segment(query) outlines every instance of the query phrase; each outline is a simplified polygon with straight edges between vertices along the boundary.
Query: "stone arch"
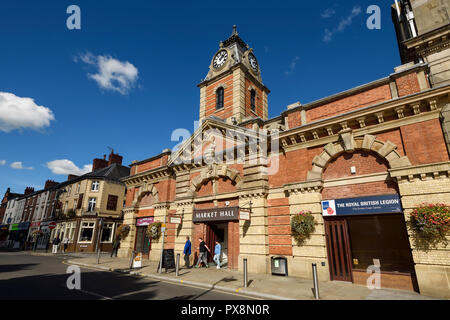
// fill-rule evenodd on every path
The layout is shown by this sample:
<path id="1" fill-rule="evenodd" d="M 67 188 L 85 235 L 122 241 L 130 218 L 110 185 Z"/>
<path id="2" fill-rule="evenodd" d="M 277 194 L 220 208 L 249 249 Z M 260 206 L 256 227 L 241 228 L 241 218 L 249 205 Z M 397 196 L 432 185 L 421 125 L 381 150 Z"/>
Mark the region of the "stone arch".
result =
<path id="1" fill-rule="evenodd" d="M 155 184 L 148 183 L 144 185 L 138 196 L 136 200 L 133 204 L 133 206 L 136 210 L 138 208 L 141 202 L 144 197 L 150 194 L 155 198 L 155 203 L 159 202 L 159 196 L 157 188 L 153 185 Z"/>
<path id="2" fill-rule="evenodd" d="M 205 184 L 211 180 L 217 180 L 221 178 L 229 179 L 235 184 L 237 189 L 239 189 L 243 182 L 242 178 L 238 170 L 229 168 L 225 165 L 220 166 L 218 165 L 210 165 L 204 168 L 199 175 L 192 180 L 191 185 L 189 191 L 190 196 L 194 196 L 197 191 Z"/>
<path id="3" fill-rule="evenodd" d="M 358 137 L 354 138 L 351 129 L 348 129 L 341 131 L 339 141 L 336 143 L 330 143 L 325 146 L 323 152 L 319 155 L 314 157 L 312 164 L 312 169 L 307 173 L 307 181 L 321 180 L 323 176 L 323 172 L 327 165 L 331 160 L 336 158 L 345 152 L 354 152 L 355 150 L 370 151 L 374 153 L 388 162 L 390 168 L 397 168 L 411 166 L 411 164 L 407 156 L 402 156 L 396 151 L 397 146 L 389 140 L 385 142 L 376 139 L 376 136 L 367 134 L 362 137 Z"/>

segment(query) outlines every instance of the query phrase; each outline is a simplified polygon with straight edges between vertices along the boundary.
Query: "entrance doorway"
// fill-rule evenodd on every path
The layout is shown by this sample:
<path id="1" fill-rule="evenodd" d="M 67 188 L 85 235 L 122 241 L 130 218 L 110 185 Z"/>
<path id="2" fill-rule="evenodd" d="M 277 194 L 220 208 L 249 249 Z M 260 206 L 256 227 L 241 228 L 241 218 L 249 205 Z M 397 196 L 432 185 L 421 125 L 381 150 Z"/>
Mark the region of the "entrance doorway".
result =
<path id="1" fill-rule="evenodd" d="M 325 229 L 329 262 L 331 280 L 336 280 L 352 282 L 352 274 L 350 261 L 351 261 L 347 224 L 345 219 L 338 219 L 334 220 L 325 220 Z"/>
<path id="2" fill-rule="evenodd" d="M 137 227 L 135 246 L 135 251 L 139 253 L 142 253 L 142 258 L 149 259 L 149 254 L 151 247 L 151 239 L 147 234 L 147 226 L 143 226 L 141 227 Z"/>
<path id="3" fill-rule="evenodd" d="M 228 223 L 206 223 L 206 238 L 205 240 L 206 244 L 211 251 L 211 254 L 208 253 L 208 263 L 213 262 L 214 250 L 215 245 L 215 241 L 218 241 L 221 245 L 221 255 L 220 259 L 221 263 L 221 266 L 228 266 Z"/>
<path id="4" fill-rule="evenodd" d="M 367 273 L 369 266 L 378 265 L 380 270 L 382 287 L 386 287 L 418 291 L 417 281 L 415 276 L 414 265 L 403 214 L 354 215 L 338 218 L 325 218 L 325 224 L 326 238 L 331 280 L 347 281 L 365 285 L 371 273 Z"/>

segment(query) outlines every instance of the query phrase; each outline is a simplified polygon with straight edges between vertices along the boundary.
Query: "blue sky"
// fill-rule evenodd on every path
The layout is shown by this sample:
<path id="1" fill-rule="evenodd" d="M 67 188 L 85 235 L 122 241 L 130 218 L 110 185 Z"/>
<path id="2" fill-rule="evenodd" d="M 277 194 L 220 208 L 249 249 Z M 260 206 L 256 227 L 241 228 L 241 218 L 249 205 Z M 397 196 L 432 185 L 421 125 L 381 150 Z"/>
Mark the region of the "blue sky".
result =
<path id="1" fill-rule="evenodd" d="M 199 92 L 197 85 L 207 74 L 209 64 L 221 41 L 230 35 L 235 23 L 241 37 L 253 48 L 261 66 L 263 81 L 271 91 L 269 98 L 269 117 L 275 117 L 293 102 L 307 103 L 389 75 L 400 62 L 389 6 L 390 2 L 378 1 L 295 1 L 264 2 L 260 1 L 229 2 L 217 1 L 141 1 L 65 0 L 45 1 L 0 1 L 0 195 L 10 186 L 14 192 L 22 192 L 26 186 L 41 188 L 47 179 L 64 181 L 69 167 L 81 173 L 93 159 L 109 152 L 108 146 L 124 156 L 124 164 L 150 157 L 176 145 L 170 138 L 173 130 L 183 128 L 193 131 L 194 121 L 198 120 Z M 66 8 L 73 3 L 81 8 L 81 30 L 68 30 Z M 370 30 L 366 27 L 367 9 L 371 4 L 381 7 L 381 30 Z M 110 75 L 120 75 L 113 82 Z"/>

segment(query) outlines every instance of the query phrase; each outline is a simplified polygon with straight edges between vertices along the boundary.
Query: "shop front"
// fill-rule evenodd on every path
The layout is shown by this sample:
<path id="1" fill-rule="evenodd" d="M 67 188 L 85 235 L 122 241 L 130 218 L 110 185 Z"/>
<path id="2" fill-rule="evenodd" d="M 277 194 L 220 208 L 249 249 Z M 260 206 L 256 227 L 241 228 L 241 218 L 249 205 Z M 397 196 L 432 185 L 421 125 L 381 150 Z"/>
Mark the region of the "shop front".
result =
<path id="1" fill-rule="evenodd" d="M 151 239 L 147 233 L 147 227 L 154 222 L 154 217 L 143 217 L 141 218 L 137 218 L 136 223 L 136 233 L 135 246 L 134 250 L 138 253 L 141 253 L 143 258 L 149 259 L 149 255 L 151 248 Z"/>
<path id="2" fill-rule="evenodd" d="M 193 244 L 195 244 L 193 249 L 197 248 L 199 244 L 199 237 L 202 237 L 211 251 L 208 255 L 208 262 L 212 262 L 214 253 L 215 242 L 217 241 L 221 244 L 222 250 L 220 260 L 223 267 L 228 267 L 231 269 L 237 269 L 238 265 L 239 245 L 239 207 L 217 207 L 219 208 L 199 209 L 194 209 L 193 216 L 193 223 L 195 223 Z"/>
<path id="3" fill-rule="evenodd" d="M 51 230 L 49 226 L 49 224 L 54 221 L 44 221 L 39 224 L 40 229 L 39 230 L 41 231 L 40 235 L 37 240 L 36 247 L 36 249 L 43 250 L 47 250 L 50 238 Z"/>
<path id="4" fill-rule="evenodd" d="M 412 254 L 408 238 L 405 221 L 399 195 L 389 195 L 327 200 L 322 202 L 322 212 L 325 224 L 326 243 L 330 270 L 330 280 L 346 281 L 366 285 L 368 278 L 375 273 L 379 271 L 381 287 L 418 291 Z"/>
<path id="5" fill-rule="evenodd" d="M 4 225 L 0 225 L 0 247 L 7 247 L 9 242 L 8 240 L 9 230 L 9 225 L 5 224 Z"/>
<path id="6" fill-rule="evenodd" d="M 24 223 L 12 224 L 10 225 L 10 229 L 9 240 L 11 240 L 13 249 L 19 249 L 21 250 L 25 248 L 26 243 L 29 229 L 30 225 L 30 222 L 22 222 Z"/>

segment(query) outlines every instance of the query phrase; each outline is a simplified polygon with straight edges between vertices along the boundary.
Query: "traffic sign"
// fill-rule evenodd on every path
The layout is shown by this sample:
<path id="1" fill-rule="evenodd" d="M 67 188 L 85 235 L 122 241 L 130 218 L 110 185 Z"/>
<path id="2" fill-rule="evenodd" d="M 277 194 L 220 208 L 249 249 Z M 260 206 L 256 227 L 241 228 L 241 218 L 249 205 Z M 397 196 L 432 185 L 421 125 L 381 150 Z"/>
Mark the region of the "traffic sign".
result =
<path id="1" fill-rule="evenodd" d="M 49 229 L 53 229 L 56 228 L 56 222 L 50 222 L 48 225 Z"/>

